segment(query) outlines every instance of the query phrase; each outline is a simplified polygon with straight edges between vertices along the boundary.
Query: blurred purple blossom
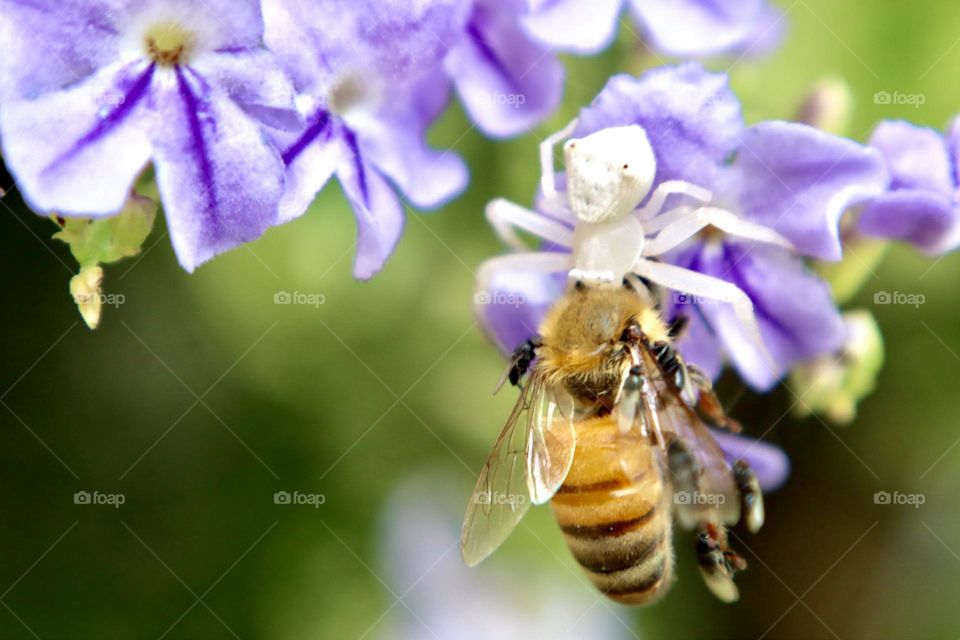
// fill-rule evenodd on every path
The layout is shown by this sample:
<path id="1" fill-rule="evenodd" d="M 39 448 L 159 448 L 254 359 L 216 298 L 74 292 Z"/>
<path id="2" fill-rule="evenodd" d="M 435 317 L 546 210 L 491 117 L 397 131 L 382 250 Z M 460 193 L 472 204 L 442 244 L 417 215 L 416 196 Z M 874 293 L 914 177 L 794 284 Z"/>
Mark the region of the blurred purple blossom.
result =
<path id="1" fill-rule="evenodd" d="M 264 0 L 267 46 L 274 51 L 293 80 L 299 107 L 308 126 L 300 133 L 277 132 L 274 136 L 286 166 L 287 189 L 280 207 L 281 223 L 303 214 L 332 175 L 336 175 L 357 216 L 358 236 L 354 275 L 367 279 L 380 270 L 401 236 L 404 218 L 404 200 L 423 208 L 437 207 L 461 192 L 467 183 L 467 169 L 457 154 L 429 149 L 424 140 L 426 130 L 447 104 L 449 89 L 442 60 L 461 38 L 470 7 L 460 0 L 431 0 L 413 3 L 400 0 L 332 0 L 320 3 L 307 0 Z"/>
<path id="2" fill-rule="evenodd" d="M 858 230 L 866 235 L 909 242 L 928 254 L 939 254 L 956 248 L 960 243 L 960 116 L 952 121 L 945 136 L 931 129 L 914 125 L 903 121 L 885 121 L 880 123 L 871 136 L 870 145 L 879 150 L 885 159 L 892 177 L 891 190 L 866 206 L 859 219 Z"/>
<path id="3" fill-rule="evenodd" d="M 294 108 L 292 87 L 264 45 L 259 1 L 253 0 L 158 1 L 78 0 L 0 0 L 0 37 L 5 47 L 0 63 L 0 134 L 5 158 L 26 200 L 36 211 L 67 216 L 109 216 L 121 211 L 139 174 L 152 161 L 174 249 L 182 266 L 189 271 L 217 254 L 255 239 L 275 223 L 284 183 L 281 157 L 264 135 L 264 127 L 297 128 L 302 124 Z"/>
<path id="4" fill-rule="evenodd" d="M 497 137 L 509 137 L 527 132 L 552 113 L 560 101 L 564 74 L 562 65 L 547 47 L 531 39 L 521 27 L 520 22 L 526 9 L 524 0 L 471 0 L 469 18 L 464 27 L 463 36 L 451 50 L 445 61 L 445 66 L 470 117 L 486 135 Z"/>
<path id="5" fill-rule="evenodd" d="M 601 595 L 585 589 L 574 574 L 561 570 L 562 575 L 554 575 L 546 565 L 530 566 L 530 558 L 490 559 L 480 567 L 468 568 L 461 559 L 459 545 L 459 525 L 463 504 L 447 487 L 465 486 L 444 475 L 423 473 L 401 481 L 386 507 L 380 536 L 387 588 L 402 597 L 402 605 L 393 607 L 374 637 L 394 639 L 520 640 L 530 638 L 588 638 L 598 640 L 618 640 L 635 637 L 628 621 L 621 619 L 608 605 L 596 606 Z"/>
<path id="6" fill-rule="evenodd" d="M 840 257 L 839 219 L 849 206 L 882 194 L 890 180 L 878 151 L 801 124 L 771 121 L 745 127 L 738 103 L 723 74 L 706 73 L 698 64 L 653 69 L 640 77 L 615 76 L 587 109 L 582 110 L 574 137 L 581 137 L 608 127 L 639 124 L 647 131 L 658 163 L 654 185 L 673 178 L 693 183 L 714 192 L 713 204 L 747 220 L 777 230 L 804 256 L 834 260 Z M 766 390 L 799 360 L 835 350 L 844 342 L 844 324 L 825 282 L 808 270 L 801 256 L 781 248 L 740 240 L 710 228 L 665 256 L 671 263 L 735 283 L 752 298 L 765 345 L 780 369 L 771 373 L 758 350 L 746 343 L 730 305 L 673 294 L 663 308 L 668 317 L 680 314 L 690 317 L 690 329 L 679 345 L 684 357 L 716 378 L 728 359 L 751 386 Z M 480 306 L 483 324 L 506 352 L 517 345 L 505 341 L 534 333 L 544 310 L 564 289 L 562 278 L 505 272 L 496 276 L 490 304 Z M 521 298 L 525 304 L 499 304 Z"/>
<path id="7" fill-rule="evenodd" d="M 682 57 L 697 57 L 736 52 L 746 55 L 763 53 L 778 45 L 785 29 L 784 14 L 763 0 L 571 0 L 527 0 L 528 12 L 523 18 L 524 28 L 545 45 L 580 54 L 595 53 L 607 47 L 615 36 L 624 4 L 628 5 L 641 36 L 656 53 Z"/>

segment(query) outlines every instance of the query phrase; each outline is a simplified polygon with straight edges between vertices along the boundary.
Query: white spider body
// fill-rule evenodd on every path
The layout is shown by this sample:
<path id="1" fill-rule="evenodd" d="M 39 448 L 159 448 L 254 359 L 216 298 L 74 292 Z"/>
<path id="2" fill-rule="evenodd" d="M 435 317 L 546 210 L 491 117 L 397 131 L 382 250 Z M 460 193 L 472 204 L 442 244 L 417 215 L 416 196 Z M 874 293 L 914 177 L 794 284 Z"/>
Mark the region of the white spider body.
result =
<path id="1" fill-rule="evenodd" d="M 621 286 L 626 275 L 635 274 L 670 289 L 695 297 L 731 303 L 746 337 L 757 346 L 769 366 L 774 366 L 763 344 L 750 297 L 731 282 L 653 259 L 675 248 L 709 226 L 731 235 L 794 249 L 790 242 L 771 229 L 748 222 L 725 210 L 709 205 L 713 193 L 696 185 L 678 180 L 663 181 L 651 192 L 656 173 L 656 159 L 644 129 L 637 125 L 605 129 L 581 138 L 569 140 L 564 147 L 569 212 L 563 206 L 554 184 L 553 145 L 570 135 L 577 125 L 576 119 L 541 143 L 541 189 L 544 197 L 541 207 L 548 215 L 529 210 L 500 198 L 487 205 L 486 216 L 502 239 L 519 253 L 494 258 L 482 264 L 478 278 L 478 291 L 490 295 L 493 276 L 501 269 L 553 273 L 568 272 L 570 279 L 594 286 Z M 517 234 L 516 229 L 527 231 L 551 243 L 571 249 L 571 253 L 531 252 Z M 662 212 L 667 197 L 675 193 L 699 202 L 696 206 L 687 204 Z M 572 228 L 551 218 L 568 221 Z"/>
<path id="2" fill-rule="evenodd" d="M 569 140 L 564 146 L 564 157 L 567 170 L 567 191 L 570 207 L 578 221 L 595 223 L 622 218 L 631 212 L 648 194 L 652 186 L 656 169 L 656 162 L 652 148 L 644 130 L 639 125 L 604 129 L 582 139 Z"/>

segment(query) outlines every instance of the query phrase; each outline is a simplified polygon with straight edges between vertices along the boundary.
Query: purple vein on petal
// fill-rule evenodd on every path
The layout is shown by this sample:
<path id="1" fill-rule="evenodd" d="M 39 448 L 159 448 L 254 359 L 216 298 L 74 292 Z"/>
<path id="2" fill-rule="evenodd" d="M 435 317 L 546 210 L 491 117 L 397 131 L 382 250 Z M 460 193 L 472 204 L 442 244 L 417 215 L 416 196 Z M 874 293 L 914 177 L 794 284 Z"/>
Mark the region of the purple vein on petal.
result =
<path id="1" fill-rule="evenodd" d="M 320 109 L 313 116 L 304 132 L 282 155 L 282 159 L 285 165 L 289 166 L 311 143 L 318 139 L 322 141 L 328 139 L 331 132 L 330 121 L 330 116 L 327 111 Z"/>
<path id="2" fill-rule="evenodd" d="M 482 56 L 490 64 L 492 68 L 506 79 L 512 89 L 519 90 L 518 85 L 510 71 L 499 57 L 475 23 L 472 19 L 468 24 L 466 28 L 467 33 L 471 40 L 478 48 Z"/>
<path id="3" fill-rule="evenodd" d="M 710 336 L 716 337 L 716 333 L 700 306 L 700 304 L 694 300 L 690 306 L 693 311 L 701 321 L 706 330 Z M 689 270 L 702 273 L 702 257 L 703 245 L 701 244 L 698 249 L 695 249 L 688 268 Z"/>
<path id="4" fill-rule="evenodd" d="M 72 147 L 52 161 L 43 172 L 54 170 L 58 165 L 71 159 L 87 145 L 95 142 L 112 131 L 121 124 L 143 98 L 146 94 L 156 65 L 151 63 L 147 68 L 130 86 L 129 90 L 124 94 L 123 98 L 111 112 L 100 120 L 94 127 L 80 138 Z"/>
<path id="5" fill-rule="evenodd" d="M 365 206 L 369 209 L 370 205 L 366 173 L 355 134 L 350 130 L 344 127 L 344 138 L 349 150 L 351 153 L 357 176 L 358 183 Z"/>
<path id="6" fill-rule="evenodd" d="M 202 123 L 199 116 L 201 106 L 197 97 L 190 88 L 181 68 L 179 65 L 176 69 L 180 96 L 183 103 L 192 141 L 193 154 L 197 158 L 201 181 L 205 188 L 203 196 L 206 201 L 206 207 L 203 213 L 210 217 L 216 211 L 217 203 L 217 196 L 215 186 L 213 165 L 207 149 Z"/>
<path id="7" fill-rule="evenodd" d="M 741 250 L 736 250 L 736 254 L 734 249 L 730 248 L 727 244 L 723 244 L 723 258 L 728 262 L 731 275 L 731 280 L 744 291 L 747 289 L 739 284 L 747 281 L 743 276 L 740 264 L 741 261 L 749 260 L 749 252 Z M 767 312 L 755 299 L 754 312 L 758 320 L 765 321 L 768 325 L 779 333 L 789 342 L 798 342 L 792 331 L 779 320 Z"/>

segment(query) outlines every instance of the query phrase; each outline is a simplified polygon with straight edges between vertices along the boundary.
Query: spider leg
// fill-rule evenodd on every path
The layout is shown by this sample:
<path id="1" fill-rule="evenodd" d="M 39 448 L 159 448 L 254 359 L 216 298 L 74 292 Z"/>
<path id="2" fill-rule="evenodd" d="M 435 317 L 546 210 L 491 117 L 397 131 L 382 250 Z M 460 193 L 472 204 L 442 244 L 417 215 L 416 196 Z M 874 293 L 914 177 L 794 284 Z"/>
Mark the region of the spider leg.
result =
<path id="1" fill-rule="evenodd" d="M 553 148 L 557 143 L 571 135 L 578 125 L 579 119 L 575 118 L 559 131 L 548 136 L 540 145 L 541 179 L 541 189 L 546 199 L 551 200 L 555 198 L 557 194 L 556 189 Z"/>
<path id="2" fill-rule="evenodd" d="M 637 213 L 642 221 L 648 221 L 658 214 L 661 210 L 667 197 L 673 194 L 686 195 L 704 203 L 710 202 L 713 197 L 713 192 L 688 182 L 680 180 L 670 180 L 660 183 L 652 193 L 646 205 L 637 209 Z"/>
<path id="3" fill-rule="evenodd" d="M 748 340 L 755 345 L 764 364 L 776 375 L 779 370 L 763 342 L 758 322 L 754 313 L 752 301 L 745 292 L 734 284 L 718 278 L 673 265 L 641 258 L 636 263 L 633 270 L 636 274 L 673 290 L 704 298 L 730 303 L 742 330 Z"/>
<path id="4" fill-rule="evenodd" d="M 552 243 L 567 248 L 571 247 L 573 230 L 538 213 L 501 198 L 489 202 L 485 211 L 488 220 L 500 238 L 509 246 L 518 251 L 529 251 L 529 248 L 517 234 L 516 229 L 524 230 Z"/>
<path id="5" fill-rule="evenodd" d="M 792 243 L 772 229 L 741 219 L 729 211 L 713 207 L 703 207 L 695 210 L 691 215 L 684 216 L 671 222 L 662 228 L 655 238 L 648 240 L 644 248 L 644 255 L 649 256 L 661 255 L 681 244 L 708 226 L 712 226 L 728 234 L 779 246 L 789 250 L 795 249 Z"/>

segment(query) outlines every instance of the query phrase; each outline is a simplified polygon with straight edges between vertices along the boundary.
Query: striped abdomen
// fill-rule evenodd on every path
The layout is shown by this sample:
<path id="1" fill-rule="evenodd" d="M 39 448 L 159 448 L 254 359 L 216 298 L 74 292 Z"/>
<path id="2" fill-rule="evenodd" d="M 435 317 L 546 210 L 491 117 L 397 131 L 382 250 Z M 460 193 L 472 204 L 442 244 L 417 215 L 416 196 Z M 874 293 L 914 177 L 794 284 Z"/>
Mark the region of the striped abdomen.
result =
<path id="1" fill-rule="evenodd" d="M 615 420 L 609 416 L 577 422 L 577 441 L 572 468 L 551 502 L 555 516 L 575 557 L 596 587 L 612 599 L 629 604 L 647 604 L 665 594 L 672 580 L 673 559 L 671 542 L 672 520 L 669 498 L 653 448 L 648 441 L 635 432 L 622 435 Z"/>

